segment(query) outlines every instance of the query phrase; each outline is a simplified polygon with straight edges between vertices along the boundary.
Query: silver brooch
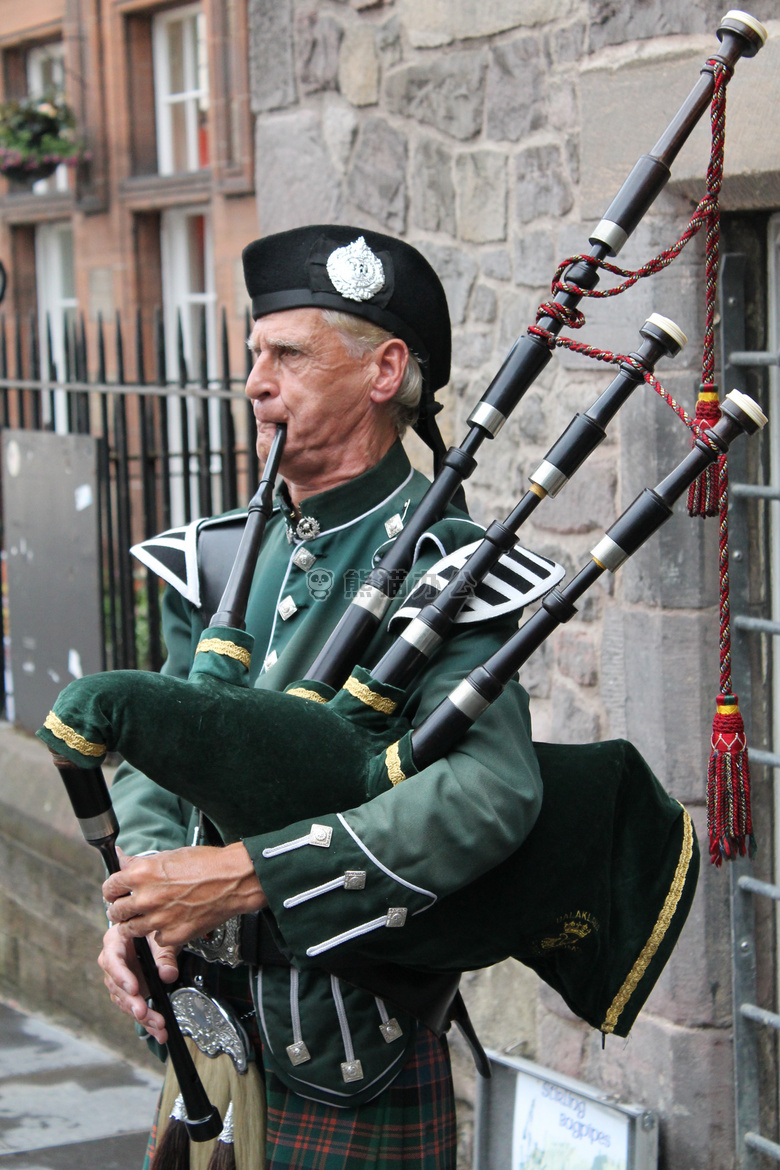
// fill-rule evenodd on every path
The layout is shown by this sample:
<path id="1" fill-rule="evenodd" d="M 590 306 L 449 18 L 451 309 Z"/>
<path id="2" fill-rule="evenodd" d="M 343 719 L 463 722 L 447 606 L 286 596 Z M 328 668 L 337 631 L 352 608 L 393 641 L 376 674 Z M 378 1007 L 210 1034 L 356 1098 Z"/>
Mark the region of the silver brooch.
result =
<path id="1" fill-rule="evenodd" d="M 304 515 L 294 528 L 290 523 L 287 527 L 287 536 L 288 542 L 292 544 L 296 538 L 302 541 L 311 540 L 317 537 L 320 532 L 320 524 L 315 518 Z"/>
<path id="2" fill-rule="evenodd" d="M 195 988 L 183 987 L 173 992 L 170 997 L 173 1010 L 182 1031 L 191 1037 L 201 1052 L 212 1057 L 224 1051 L 231 1057 L 238 1072 L 243 1073 L 247 1066 L 249 1043 L 245 1032 L 226 1007 L 216 1000 Z"/>
<path id="3" fill-rule="evenodd" d="M 326 265 L 329 278 L 336 289 L 345 298 L 356 301 L 367 301 L 383 289 L 385 282 L 385 273 L 380 259 L 372 252 L 361 235 L 355 242 L 332 251 Z"/>

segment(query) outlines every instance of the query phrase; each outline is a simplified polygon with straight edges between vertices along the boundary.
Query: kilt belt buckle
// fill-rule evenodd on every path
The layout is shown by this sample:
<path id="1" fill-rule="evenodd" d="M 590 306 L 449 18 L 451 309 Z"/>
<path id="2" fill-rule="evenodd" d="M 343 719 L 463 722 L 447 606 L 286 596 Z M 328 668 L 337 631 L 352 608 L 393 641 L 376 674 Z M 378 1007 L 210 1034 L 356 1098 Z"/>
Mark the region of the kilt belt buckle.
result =
<path id="1" fill-rule="evenodd" d="M 218 963 L 234 968 L 240 965 L 243 961 L 241 950 L 241 915 L 236 915 L 206 934 L 185 943 L 184 950 L 196 955 L 211 963 Z"/>
<path id="2" fill-rule="evenodd" d="M 251 1048 L 247 1033 L 227 1005 L 203 992 L 198 988 L 189 986 L 177 989 L 170 996 L 171 1004 L 182 1033 L 192 1038 L 199 1051 L 212 1058 L 224 1052 L 231 1058 L 238 1073 L 246 1072 Z"/>

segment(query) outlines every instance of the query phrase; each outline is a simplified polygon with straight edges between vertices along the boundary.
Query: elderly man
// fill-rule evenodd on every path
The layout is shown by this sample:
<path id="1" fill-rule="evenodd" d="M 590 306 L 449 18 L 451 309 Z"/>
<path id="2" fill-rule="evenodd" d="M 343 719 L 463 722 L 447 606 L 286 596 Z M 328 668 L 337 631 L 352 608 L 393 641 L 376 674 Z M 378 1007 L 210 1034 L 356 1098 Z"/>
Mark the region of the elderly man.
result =
<path id="1" fill-rule="evenodd" d="M 534 823 L 540 804 L 540 778 L 531 740 L 526 695 L 511 686 L 452 754 L 409 781 L 346 813 L 295 822 L 285 829 L 228 845 L 197 844 L 197 813 L 125 764 L 112 791 L 129 860 L 103 887 L 112 921 L 100 960 L 112 999 L 160 1042 L 166 1040 L 163 1019 L 147 1005 L 132 954 L 132 936 L 149 935 L 163 979 L 172 983 L 179 975 L 181 947 L 234 916 L 261 911 L 261 942 L 236 972 L 210 965 L 206 981 L 225 998 L 241 1001 L 240 982 L 251 984 L 268 1104 L 267 1167 L 455 1167 L 454 1103 L 446 1041 L 428 1028 L 407 989 L 377 991 L 363 969 L 350 981 L 349 943 L 374 931 L 393 927 L 394 956 L 403 965 L 403 920 L 471 881 L 515 850 Z M 449 378 L 450 330 L 444 290 L 426 260 L 411 246 L 377 233 L 340 226 L 316 226 L 257 241 L 244 251 L 244 267 L 255 320 L 249 343 L 254 362 L 246 387 L 257 422 L 257 453 L 265 459 L 277 424 L 288 426 L 277 509 L 268 524 L 249 604 L 246 629 L 255 636 L 255 686 L 280 690 L 305 674 L 346 607 L 354 590 L 418 505 L 428 484 L 409 464 L 399 438 L 419 407 L 430 439 L 434 394 Z M 407 692 L 401 714 L 417 724 L 470 668 L 488 656 L 515 626 L 511 618 L 472 625 L 450 640 Z M 166 673 L 185 677 L 207 616 L 169 588 L 165 601 Z M 420 542 L 410 584 L 442 556 L 480 534 L 464 514 L 452 507 Z M 365 666 L 377 661 L 394 637 L 386 621 L 369 648 Z M 319 744 L 311 743 L 311 769 L 316 773 Z"/>

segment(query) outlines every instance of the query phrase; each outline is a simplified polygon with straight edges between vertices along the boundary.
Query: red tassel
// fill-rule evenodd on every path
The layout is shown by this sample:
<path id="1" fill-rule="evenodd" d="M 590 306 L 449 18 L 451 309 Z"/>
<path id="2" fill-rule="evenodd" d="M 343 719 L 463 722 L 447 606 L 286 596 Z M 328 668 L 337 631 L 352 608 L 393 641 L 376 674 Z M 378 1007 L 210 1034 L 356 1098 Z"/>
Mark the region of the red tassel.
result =
<path id="1" fill-rule="evenodd" d="M 709 466 L 694 482 L 689 489 L 688 500 L 688 511 L 691 516 L 711 517 L 719 514 L 719 460 Z M 704 383 L 700 385 L 695 414 L 695 422 L 701 429 L 708 429 L 718 421 L 721 414 L 716 386 L 712 383 Z"/>
<path id="2" fill-rule="evenodd" d="M 723 694 L 718 696 L 711 741 L 712 750 L 709 763 L 707 803 L 710 857 L 713 864 L 720 866 L 723 860 L 732 860 L 747 853 L 750 858 L 755 857 L 756 845 L 753 834 L 750 799 L 749 763 L 745 730 L 736 695 Z"/>

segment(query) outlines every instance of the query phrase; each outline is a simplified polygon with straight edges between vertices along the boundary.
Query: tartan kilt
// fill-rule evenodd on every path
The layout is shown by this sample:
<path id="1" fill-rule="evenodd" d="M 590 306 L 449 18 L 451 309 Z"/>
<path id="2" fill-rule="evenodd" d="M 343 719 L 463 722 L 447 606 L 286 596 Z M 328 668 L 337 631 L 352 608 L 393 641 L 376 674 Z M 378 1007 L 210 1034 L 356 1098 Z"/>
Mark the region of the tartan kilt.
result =
<path id="1" fill-rule="evenodd" d="M 267 1170 L 400 1170 L 455 1170 L 457 1137 L 454 1095 L 447 1042 L 420 1025 L 412 1053 L 395 1081 L 375 1099 L 353 1109 L 342 1109 L 303 1099 L 285 1087 L 272 1072 L 266 1068 L 267 1125 Z"/>

